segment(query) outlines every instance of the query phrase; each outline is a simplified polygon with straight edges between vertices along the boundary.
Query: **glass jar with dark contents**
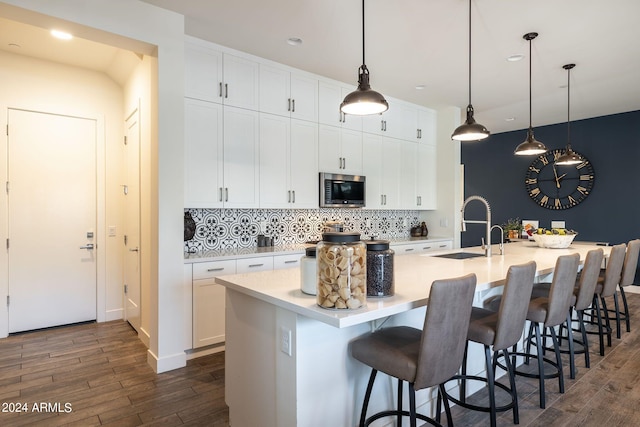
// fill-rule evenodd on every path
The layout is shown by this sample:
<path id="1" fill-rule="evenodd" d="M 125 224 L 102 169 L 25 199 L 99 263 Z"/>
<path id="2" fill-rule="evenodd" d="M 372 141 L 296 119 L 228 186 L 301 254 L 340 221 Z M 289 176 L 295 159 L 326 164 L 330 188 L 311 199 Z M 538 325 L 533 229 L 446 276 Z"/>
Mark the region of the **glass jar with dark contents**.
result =
<path id="1" fill-rule="evenodd" d="M 367 297 L 384 297 L 394 295 L 394 252 L 389 245 L 389 241 L 383 240 L 371 240 L 365 241 L 367 245 Z"/>

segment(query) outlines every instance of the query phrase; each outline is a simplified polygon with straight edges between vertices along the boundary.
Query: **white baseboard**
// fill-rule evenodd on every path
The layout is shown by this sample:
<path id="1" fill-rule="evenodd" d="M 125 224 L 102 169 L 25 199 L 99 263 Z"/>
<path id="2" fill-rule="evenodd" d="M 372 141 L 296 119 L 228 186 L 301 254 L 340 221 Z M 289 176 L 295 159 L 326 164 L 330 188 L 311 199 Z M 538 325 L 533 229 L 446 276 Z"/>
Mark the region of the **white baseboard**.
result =
<path id="1" fill-rule="evenodd" d="M 118 320 L 123 319 L 123 315 L 124 313 L 123 309 L 115 309 L 111 310 L 107 310 L 105 313 L 105 319 L 104 321 L 106 322 L 114 320 Z"/>
<path id="2" fill-rule="evenodd" d="M 151 350 L 147 350 L 147 361 L 148 363 L 156 373 L 161 373 L 181 368 L 186 366 L 186 353 L 182 352 L 168 356 L 163 357 L 159 359 Z"/>
<path id="3" fill-rule="evenodd" d="M 200 357 L 206 356 L 212 354 L 218 353 L 224 351 L 225 349 L 224 343 L 222 343 L 217 345 L 209 346 L 197 349 L 189 350 L 186 351 L 186 356 L 187 360 L 191 360 Z"/>

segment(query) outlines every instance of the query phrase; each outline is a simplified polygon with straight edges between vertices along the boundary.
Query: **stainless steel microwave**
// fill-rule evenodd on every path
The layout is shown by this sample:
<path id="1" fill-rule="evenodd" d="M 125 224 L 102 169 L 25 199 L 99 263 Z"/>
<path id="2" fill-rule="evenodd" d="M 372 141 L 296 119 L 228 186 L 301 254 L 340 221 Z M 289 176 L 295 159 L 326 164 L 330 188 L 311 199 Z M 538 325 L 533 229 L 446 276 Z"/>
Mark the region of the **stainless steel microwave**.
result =
<path id="1" fill-rule="evenodd" d="M 352 208 L 365 206 L 366 180 L 364 176 L 326 173 L 319 173 L 320 192 L 320 207 L 347 207 Z"/>

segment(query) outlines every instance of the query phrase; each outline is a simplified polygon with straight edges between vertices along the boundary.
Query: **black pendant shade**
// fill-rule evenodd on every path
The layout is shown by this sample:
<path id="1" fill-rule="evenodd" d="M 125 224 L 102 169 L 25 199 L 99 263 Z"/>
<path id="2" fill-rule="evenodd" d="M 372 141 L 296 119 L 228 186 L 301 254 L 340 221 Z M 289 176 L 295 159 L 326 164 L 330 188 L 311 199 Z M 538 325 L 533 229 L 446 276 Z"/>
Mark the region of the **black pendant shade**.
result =
<path id="1" fill-rule="evenodd" d="M 558 165 L 575 165 L 583 162 L 583 158 L 578 154 L 572 150 L 570 140 L 570 70 L 575 67 L 575 64 L 568 64 L 563 66 L 564 69 L 567 70 L 567 94 L 568 98 L 567 105 L 567 145 L 565 151 L 562 156 L 557 159 L 555 163 Z"/>
<path id="2" fill-rule="evenodd" d="M 529 42 L 529 116 L 529 126 L 526 140 L 517 146 L 514 154 L 519 155 L 538 155 L 543 153 L 548 150 L 543 143 L 535 139 L 532 124 L 532 96 L 531 85 L 532 79 L 531 77 L 532 73 L 531 62 L 532 64 L 531 55 L 531 41 L 537 37 L 539 33 L 532 32 L 524 35 L 523 38 Z"/>
<path id="3" fill-rule="evenodd" d="M 358 115 L 369 115 L 382 113 L 389 108 L 388 103 L 382 94 L 371 89 L 369 79 L 369 71 L 365 63 L 365 9 L 364 0 L 362 0 L 362 64 L 359 68 L 358 73 L 358 85 L 357 89 L 346 96 L 340 106 L 340 110 L 345 114 Z"/>
<path id="4" fill-rule="evenodd" d="M 466 112 L 466 118 L 465 123 L 456 128 L 451 137 L 452 140 L 463 141 L 478 141 L 487 138 L 490 134 L 486 127 L 476 122 L 474 118 L 474 110 L 471 101 L 471 0 L 469 0 L 469 59 L 468 63 L 469 69 L 469 101 Z"/>

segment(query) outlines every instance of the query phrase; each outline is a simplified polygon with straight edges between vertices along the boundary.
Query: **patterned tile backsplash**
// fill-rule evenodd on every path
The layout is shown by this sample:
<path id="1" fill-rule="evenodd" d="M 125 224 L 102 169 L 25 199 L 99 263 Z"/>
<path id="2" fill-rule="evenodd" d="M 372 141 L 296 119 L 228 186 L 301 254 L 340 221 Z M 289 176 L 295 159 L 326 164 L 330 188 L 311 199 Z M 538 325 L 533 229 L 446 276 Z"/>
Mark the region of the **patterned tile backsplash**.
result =
<path id="1" fill-rule="evenodd" d="M 253 247 L 256 245 L 258 235 L 263 234 L 274 239 L 274 246 L 283 245 L 299 244 L 312 240 L 320 240 L 324 227 L 324 223 L 330 221 L 343 221 L 345 231 L 359 231 L 364 239 L 374 235 L 380 239 L 401 239 L 410 237 L 410 228 L 419 224 L 419 211 L 395 210 L 369 210 L 336 208 L 334 209 L 279 209 L 188 209 L 196 224 L 195 236 L 190 240 L 184 242 L 186 252 Z"/>

